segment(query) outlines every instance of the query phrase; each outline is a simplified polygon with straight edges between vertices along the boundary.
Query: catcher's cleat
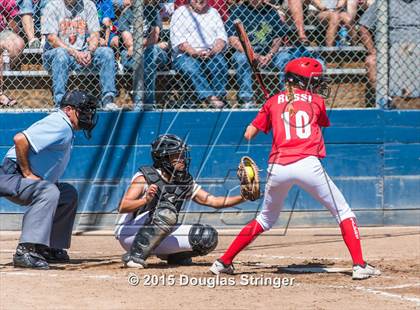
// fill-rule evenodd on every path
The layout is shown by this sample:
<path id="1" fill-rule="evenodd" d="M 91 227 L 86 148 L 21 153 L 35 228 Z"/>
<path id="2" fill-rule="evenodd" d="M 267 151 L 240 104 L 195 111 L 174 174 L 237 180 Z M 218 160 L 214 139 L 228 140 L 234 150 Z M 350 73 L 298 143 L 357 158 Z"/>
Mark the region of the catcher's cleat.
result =
<path id="1" fill-rule="evenodd" d="M 170 255 L 168 255 L 167 261 L 168 265 L 174 265 L 185 266 L 189 266 L 193 264 L 192 258 L 190 257 L 181 258 L 173 257 Z"/>
<path id="2" fill-rule="evenodd" d="M 66 263 L 70 262 L 70 259 L 68 254 L 66 250 L 62 249 L 50 248 L 46 246 L 41 245 L 37 245 L 37 252 L 44 257 L 47 262 L 50 263 Z"/>
<path id="3" fill-rule="evenodd" d="M 366 279 L 372 276 L 377 276 L 381 275 L 381 274 L 380 270 L 366 263 L 365 264 L 364 266 L 360 265 L 354 265 L 353 268 L 352 279 L 355 280 L 359 280 Z"/>
<path id="4" fill-rule="evenodd" d="M 49 265 L 43 256 L 36 252 L 36 249 L 34 244 L 23 243 L 18 245 L 16 252 L 13 256 L 13 263 L 14 267 L 28 268 L 37 269 L 42 269 L 44 270 L 49 269 Z"/>
<path id="5" fill-rule="evenodd" d="M 221 262 L 221 261 L 217 259 L 213 264 L 210 269 L 210 273 L 211 272 L 216 275 L 222 274 L 222 273 L 231 275 L 234 274 L 234 269 L 233 264 L 226 265 Z"/>
<path id="6" fill-rule="evenodd" d="M 147 264 L 145 260 L 139 257 L 134 256 L 132 255 L 128 252 L 122 256 L 122 260 L 125 268 L 132 268 L 143 269 L 147 267 Z"/>
<path id="7" fill-rule="evenodd" d="M 185 252 L 180 252 L 167 255 L 165 258 L 167 261 L 168 265 L 173 265 L 188 266 L 193 264 L 192 257 L 196 253 L 189 251 Z"/>

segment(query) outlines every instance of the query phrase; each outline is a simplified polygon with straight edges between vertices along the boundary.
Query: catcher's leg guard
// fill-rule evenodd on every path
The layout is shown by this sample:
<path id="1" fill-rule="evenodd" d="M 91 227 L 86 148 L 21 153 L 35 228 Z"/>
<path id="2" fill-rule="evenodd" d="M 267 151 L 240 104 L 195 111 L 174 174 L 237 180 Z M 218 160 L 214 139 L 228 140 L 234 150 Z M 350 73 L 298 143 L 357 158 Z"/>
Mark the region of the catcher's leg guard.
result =
<path id="1" fill-rule="evenodd" d="M 201 256 L 205 255 L 209 253 L 215 249 L 218 243 L 218 234 L 216 230 L 212 226 L 208 225 L 198 224 L 193 224 L 190 229 L 188 238 L 191 245 L 192 251 L 187 251 L 170 254 L 166 257 L 169 264 L 186 264 L 188 259 L 197 256 Z"/>
<path id="2" fill-rule="evenodd" d="M 131 260 L 144 266 L 146 265 L 145 261 L 151 253 L 153 249 L 157 247 L 162 240 L 171 233 L 173 226 L 177 223 L 178 213 L 173 205 L 169 203 L 161 203 L 156 209 L 149 224 L 145 225 L 139 229 L 135 237 L 129 253 L 123 256 L 123 261 L 126 263 Z"/>
<path id="3" fill-rule="evenodd" d="M 194 224 L 191 228 L 189 234 L 189 241 L 191 245 L 194 252 L 201 256 L 209 253 L 215 249 L 218 243 L 218 234 L 216 230 L 212 226 L 205 224 Z"/>

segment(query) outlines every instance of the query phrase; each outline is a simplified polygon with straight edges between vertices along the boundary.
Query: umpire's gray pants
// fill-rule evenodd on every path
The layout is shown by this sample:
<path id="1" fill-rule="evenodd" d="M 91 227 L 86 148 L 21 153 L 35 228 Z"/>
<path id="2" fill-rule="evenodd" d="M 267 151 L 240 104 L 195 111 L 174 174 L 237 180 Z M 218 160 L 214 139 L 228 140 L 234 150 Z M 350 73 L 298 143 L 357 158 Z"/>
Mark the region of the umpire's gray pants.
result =
<path id="1" fill-rule="evenodd" d="M 13 202 L 27 207 L 23 217 L 22 230 L 20 243 L 27 243 L 42 244 L 54 248 L 64 249 L 70 247 L 72 229 L 76 215 L 78 196 L 76 189 L 69 184 L 65 183 L 54 184 L 48 181 L 23 178 L 16 168 L 16 165 L 8 161 L 8 165 L 0 169 L 0 195 Z"/>
<path id="2" fill-rule="evenodd" d="M 22 178 L 17 195 L 13 197 L 5 197 L 11 201 L 21 205 L 28 206 L 23 217 L 21 238 L 19 243 L 31 243 L 42 244 L 53 248 L 66 249 L 70 247 L 72 230 L 76 214 L 78 197 L 76 189 L 68 183 L 60 183 L 56 185 L 44 180 L 38 181 Z"/>

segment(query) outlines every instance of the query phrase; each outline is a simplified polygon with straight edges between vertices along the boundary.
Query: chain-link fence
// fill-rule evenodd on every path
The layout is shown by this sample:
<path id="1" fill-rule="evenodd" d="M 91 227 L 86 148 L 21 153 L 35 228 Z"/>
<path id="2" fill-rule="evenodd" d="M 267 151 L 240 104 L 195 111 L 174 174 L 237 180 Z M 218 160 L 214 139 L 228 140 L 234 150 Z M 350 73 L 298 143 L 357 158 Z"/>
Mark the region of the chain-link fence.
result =
<path id="1" fill-rule="evenodd" d="M 328 105 L 336 107 L 385 107 L 420 108 L 419 80 L 420 0 L 291 0 L 280 2 L 265 0 L 234 1 L 216 0 L 177 0 L 165 3 L 137 0 L 104 0 L 93 2 L 89 0 L 0 0 L 1 98 L 2 108 L 10 106 L 21 108 L 52 108 L 59 103 L 66 90 L 75 88 L 88 90 L 98 97 L 101 108 L 111 110 L 119 107 L 155 109 L 184 108 L 257 108 L 264 102 L 263 94 L 253 79 L 252 73 L 235 33 L 232 22 L 237 19 L 242 21 L 257 55 L 257 60 L 265 84 L 271 95 L 284 88 L 283 77 L 284 65 L 291 59 L 302 56 L 315 57 L 323 63 L 332 89 Z"/>
<path id="2" fill-rule="evenodd" d="M 376 0 L 377 2 L 372 6 L 373 12 L 367 12 L 368 18 L 366 18 L 365 26 L 374 37 L 374 44 L 369 54 L 371 58 L 370 63 L 372 73 L 370 76 L 371 85 L 376 86 L 376 100 L 379 105 L 385 107 L 394 107 L 405 103 L 403 101 L 414 102 L 419 107 L 418 99 L 420 95 L 420 17 L 420 1 L 416 0 L 393 0 L 389 1 L 381 0 Z"/>

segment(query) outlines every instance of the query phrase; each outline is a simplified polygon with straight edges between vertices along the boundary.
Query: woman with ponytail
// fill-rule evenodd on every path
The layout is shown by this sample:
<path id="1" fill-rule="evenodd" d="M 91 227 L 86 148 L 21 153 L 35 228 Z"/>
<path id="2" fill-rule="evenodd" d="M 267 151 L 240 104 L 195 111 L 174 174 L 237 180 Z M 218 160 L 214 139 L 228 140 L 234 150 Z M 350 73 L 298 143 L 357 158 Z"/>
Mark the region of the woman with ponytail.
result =
<path id="1" fill-rule="evenodd" d="M 223 256 L 216 260 L 210 269 L 211 273 L 218 274 L 222 273 L 233 274 L 232 262 L 236 255 L 256 238 L 260 234 L 270 229 L 276 222 L 282 209 L 289 190 L 293 185 L 297 185 L 306 191 L 328 209 L 335 218 L 340 227 L 343 238 L 352 258 L 353 264 L 353 279 L 358 280 L 380 275 L 380 271 L 365 262 L 362 253 L 360 238 L 355 216 L 344 197 L 324 169 L 319 159 L 325 157 L 326 153 L 321 127 L 328 127 L 330 123 L 326 111 L 324 99 L 329 93 L 329 88 L 323 76 L 323 68 L 321 63 L 315 59 L 306 57 L 291 60 L 285 67 L 285 76 L 286 90 L 270 98 L 263 106 L 253 121 L 247 128 L 244 136 L 247 140 L 251 140 L 261 131 L 267 134 L 273 129 L 273 140 L 272 149 L 269 157 L 268 176 L 262 209 L 257 217 L 245 226 L 227 250 Z"/>

